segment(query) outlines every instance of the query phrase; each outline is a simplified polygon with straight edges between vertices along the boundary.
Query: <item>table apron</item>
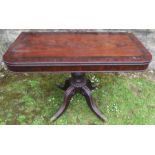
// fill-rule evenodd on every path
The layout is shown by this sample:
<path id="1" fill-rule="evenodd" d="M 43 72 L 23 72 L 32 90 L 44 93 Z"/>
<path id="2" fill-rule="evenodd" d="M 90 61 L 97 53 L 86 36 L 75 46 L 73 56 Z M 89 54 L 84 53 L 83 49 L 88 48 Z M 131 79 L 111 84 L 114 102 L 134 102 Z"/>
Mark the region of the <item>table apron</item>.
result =
<path id="1" fill-rule="evenodd" d="M 104 65 L 98 66 L 100 65 L 82 66 L 8 66 L 10 65 L 6 66 L 12 71 L 19 72 L 111 72 L 128 71 L 141 71 L 147 69 L 148 65 L 148 64 L 139 65 L 135 64 L 131 65 Z"/>

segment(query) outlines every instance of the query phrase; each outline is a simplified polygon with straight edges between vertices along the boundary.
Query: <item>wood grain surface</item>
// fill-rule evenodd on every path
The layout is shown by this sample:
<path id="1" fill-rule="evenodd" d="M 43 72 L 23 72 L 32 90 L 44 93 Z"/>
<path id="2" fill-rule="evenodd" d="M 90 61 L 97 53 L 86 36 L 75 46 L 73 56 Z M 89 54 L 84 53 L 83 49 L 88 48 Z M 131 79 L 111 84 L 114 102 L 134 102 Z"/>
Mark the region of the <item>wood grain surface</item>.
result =
<path id="1" fill-rule="evenodd" d="M 42 71 L 63 72 L 82 72 L 115 71 L 135 71 L 142 70 L 146 69 L 150 62 L 152 58 L 151 54 L 147 50 L 141 43 L 133 34 L 129 33 L 77 33 L 69 32 L 71 33 L 63 32 L 54 33 L 52 32 L 22 32 L 13 44 L 9 48 L 5 54 L 3 58 L 4 61 L 10 70 L 15 71 L 29 71 L 35 72 Z"/>

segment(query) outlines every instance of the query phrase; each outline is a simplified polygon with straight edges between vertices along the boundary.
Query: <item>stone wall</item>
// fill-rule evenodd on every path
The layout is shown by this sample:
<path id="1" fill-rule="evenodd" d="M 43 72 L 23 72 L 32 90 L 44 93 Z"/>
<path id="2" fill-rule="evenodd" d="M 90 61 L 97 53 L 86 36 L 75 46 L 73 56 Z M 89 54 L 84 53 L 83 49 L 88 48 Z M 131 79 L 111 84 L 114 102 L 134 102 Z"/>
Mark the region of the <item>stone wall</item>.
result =
<path id="1" fill-rule="evenodd" d="M 56 32 L 61 31 L 65 32 L 72 31 L 77 31 L 100 32 L 131 32 L 135 34 L 142 42 L 147 49 L 151 52 L 153 56 L 153 60 L 150 65 L 149 68 L 155 70 L 155 29 L 130 29 L 126 30 L 120 29 L 113 30 L 109 29 L 100 29 L 88 30 L 90 29 L 84 30 L 70 30 L 72 29 L 64 30 L 58 30 L 54 29 L 48 30 L 32 30 L 16 29 L 18 30 L 12 29 L 0 29 L 0 62 L 1 68 L 4 64 L 2 60 L 2 56 L 5 52 L 9 46 L 16 38 L 22 31 L 40 31 L 38 32 L 44 31 L 49 32 L 47 31 L 52 31 Z"/>

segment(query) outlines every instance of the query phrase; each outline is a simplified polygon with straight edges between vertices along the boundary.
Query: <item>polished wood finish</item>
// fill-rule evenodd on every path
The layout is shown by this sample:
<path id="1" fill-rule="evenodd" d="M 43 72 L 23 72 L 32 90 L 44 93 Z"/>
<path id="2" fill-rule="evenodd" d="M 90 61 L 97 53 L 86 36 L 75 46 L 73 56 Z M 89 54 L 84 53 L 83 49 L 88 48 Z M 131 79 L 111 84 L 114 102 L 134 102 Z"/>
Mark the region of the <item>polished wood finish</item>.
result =
<path id="1" fill-rule="evenodd" d="M 148 66 L 152 58 L 151 54 L 147 50 L 133 34 L 129 33 L 48 33 L 43 32 L 41 33 L 37 32 L 33 33 L 30 32 L 26 33 L 21 33 L 14 43 L 10 46 L 8 50 L 4 55 L 3 59 L 8 68 L 12 71 L 21 72 L 72 72 L 72 77 L 66 80 L 64 86 L 58 86 L 65 91 L 64 96 L 64 102 L 60 108 L 50 120 L 53 121 L 60 117 L 67 108 L 73 95 L 78 92 L 82 94 L 86 99 L 87 103 L 90 108 L 101 120 L 105 121 L 106 119 L 104 115 L 100 111 L 97 107 L 92 97 L 91 92 L 95 87 L 92 85 L 90 80 L 85 78 L 84 73 L 87 72 L 107 72 L 130 71 L 138 71 L 145 70 Z"/>
<path id="2" fill-rule="evenodd" d="M 92 85 L 90 80 L 86 78 L 84 73 L 72 73 L 72 77 L 66 80 L 64 86 L 61 86 L 60 84 L 59 88 L 63 89 L 65 91 L 64 96 L 64 102 L 59 109 L 54 115 L 51 119 L 52 122 L 59 118 L 63 113 L 67 109 L 71 99 L 75 94 L 76 93 L 78 92 L 83 95 L 86 99 L 88 105 L 92 111 L 93 112 L 95 113 L 97 117 L 101 119 L 102 121 L 106 121 L 107 120 L 105 116 L 101 113 L 94 101 L 92 97 L 91 90 L 93 90 L 95 87 Z"/>
<path id="3" fill-rule="evenodd" d="M 14 43 L 10 46 L 8 50 L 3 57 L 4 61 L 10 70 L 20 72 L 83 72 L 107 72 L 128 71 L 132 71 L 145 70 L 152 58 L 151 54 L 147 50 L 138 40 L 133 34 L 129 33 L 72 33 L 74 32 L 69 33 L 63 32 L 59 33 L 47 32 L 25 32 L 21 33 Z"/>

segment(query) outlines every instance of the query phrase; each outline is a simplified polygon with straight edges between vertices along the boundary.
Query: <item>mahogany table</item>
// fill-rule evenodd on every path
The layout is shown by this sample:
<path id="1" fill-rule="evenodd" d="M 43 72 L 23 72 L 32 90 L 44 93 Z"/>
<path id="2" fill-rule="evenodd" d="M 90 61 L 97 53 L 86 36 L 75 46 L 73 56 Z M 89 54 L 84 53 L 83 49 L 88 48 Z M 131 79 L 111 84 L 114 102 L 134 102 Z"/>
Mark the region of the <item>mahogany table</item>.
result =
<path id="1" fill-rule="evenodd" d="M 14 43 L 10 46 L 8 50 L 4 55 L 3 59 L 9 70 L 17 72 L 67 72 L 71 73 L 71 78 L 67 79 L 64 85 L 58 86 L 65 91 L 64 96 L 64 102 L 56 114 L 52 117 L 52 121 L 56 120 L 66 109 L 68 106 L 72 96 L 77 92 L 81 93 L 85 97 L 88 104 L 91 109 L 101 120 L 105 121 L 106 119 L 104 115 L 100 111 L 97 107 L 92 97 L 91 92 L 94 88 L 89 79 L 85 78 L 85 72 L 109 72 L 132 71 L 141 71 L 145 70 L 148 66 L 152 58 L 151 54 L 147 50 L 133 34 L 129 33 L 77 33 L 73 32 L 67 33 L 63 32 L 59 33 L 35 32 L 22 32 L 19 36 Z"/>

